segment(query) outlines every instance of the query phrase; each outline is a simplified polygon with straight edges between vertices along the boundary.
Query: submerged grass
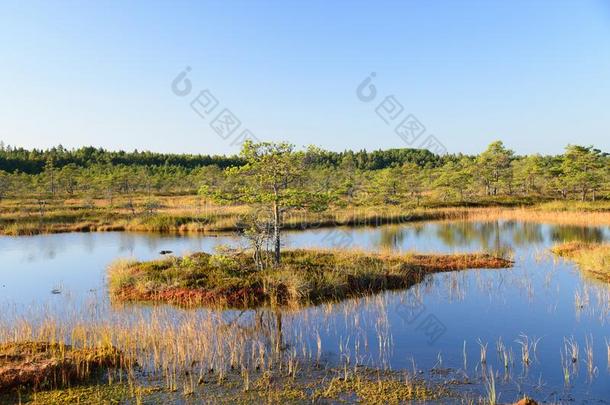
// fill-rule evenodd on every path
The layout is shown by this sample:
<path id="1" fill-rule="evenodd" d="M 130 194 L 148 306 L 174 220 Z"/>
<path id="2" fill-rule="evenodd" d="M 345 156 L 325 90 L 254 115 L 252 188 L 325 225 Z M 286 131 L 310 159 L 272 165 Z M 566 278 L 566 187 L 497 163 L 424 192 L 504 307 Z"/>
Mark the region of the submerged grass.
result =
<path id="1" fill-rule="evenodd" d="M 6 394 L 0 394 L 0 403 L 5 404 L 53 405 L 90 404 L 116 404 L 123 403 L 127 400 L 133 398 L 130 391 L 128 384 L 115 383 L 115 384 L 100 384 L 81 385 L 60 389 L 54 389 L 42 391 L 18 391 Z"/>
<path id="2" fill-rule="evenodd" d="M 574 261 L 583 272 L 588 275 L 603 282 L 610 283 L 610 244 L 606 243 L 567 242 L 556 246 L 551 249 L 554 254 L 568 259 Z"/>
<path id="3" fill-rule="evenodd" d="M 42 385 L 35 389 L 25 383 L 6 391 L 0 390 L 0 403 L 66 404 L 79 403 L 141 403 L 154 404 L 177 403 L 293 403 L 334 402 L 349 398 L 370 403 L 398 403 L 408 399 L 424 400 L 449 395 L 447 386 L 425 381 L 423 376 L 414 371 L 412 375 L 359 366 L 356 358 L 343 370 L 320 360 L 303 335 L 290 333 L 290 315 L 282 321 L 281 314 L 275 311 L 263 310 L 222 313 L 207 310 L 187 311 L 161 306 L 135 311 L 118 311 L 107 313 L 95 304 L 94 308 L 78 309 L 67 318 L 58 318 L 39 310 L 40 319 L 30 320 L 30 316 L 0 314 L 0 343 L 11 350 L 5 357 L 13 359 L 14 347 L 25 353 L 31 361 L 37 354 L 39 345 L 50 347 L 54 357 L 61 358 L 61 347 L 68 358 L 70 350 L 91 353 L 110 342 L 130 361 L 98 378 L 62 386 Z M 35 342 L 64 342 L 62 343 L 26 343 Z"/>
<path id="4" fill-rule="evenodd" d="M 0 396 L 1 403 L 14 404 L 48 405 L 89 404 L 141 403 L 158 405 L 170 403 L 185 403 L 189 404 L 210 403 L 242 404 L 261 403 L 309 404 L 314 403 L 360 403 L 375 404 L 382 403 L 397 404 L 409 401 L 425 401 L 446 398 L 457 399 L 457 395 L 445 384 L 427 382 L 420 377 L 405 376 L 401 373 L 364 368 L 354 372 L 346 379 L 335 375 L 339 371 L 331 368 L 317 369 L 307 367 L 300 376 L 292 376 L 279 371 L 252 372 L 251 381 L 246 387 L 241 379 L 240 373 L 235 371 L 229 372 L 221 384 L 211 378 L 200 379 L 193 386 L 189 387 L 188 377 L 180 376 L 181 383 L 188 385 L 179 389 L 171 389 L 163 386 L 158 380 L 148 381 L 143 385 L 136 388 L 127 383 L 97 384 L 76 386 L 68 388 L 34 392 L 26 391 L 10 396 Z"/>
<path id="5" fill-rule="evenodd" d="M 450 391 L 444 386 L 435 386 L 407 376 L 406 378 L 398 373 L 387 371 L 381 372 L 357 372 L 347 377 L 336 377 L 332 379 L 325 385 L 317 389 L 312 397 L 317 400 L 365 403 L 371 404 L 390 403 L 404 403 L 415 400 L 420 401 L 436 400 L 450 396 Z"/>
<path id="6" fill-rule="evenodd" d="M 512 266 L 512 261 L 482 253 L 443 255 L 399 254 L 382 254 L 351 251 L 291 250 L 282 253 L 282 265 L 261 271 L 257 270 L 251 255 L 244 253 L 236 253 L 229 255 L 198 253 L 183 257 L 174 257 L 148 262 L 117 261 L 109 267 L 109 290 L 114 299 L 120 301 L 137 301 L 166 302 L 185 306 L 202 305 L 213 305 L 235 307 L 252 307 L 262 305 L 299 305 L 344 299 L 352 296 L 393 289 L 406 288 L 421 281 L 425 276 L 432 273 L 473 268 L 503 268 Z"/>

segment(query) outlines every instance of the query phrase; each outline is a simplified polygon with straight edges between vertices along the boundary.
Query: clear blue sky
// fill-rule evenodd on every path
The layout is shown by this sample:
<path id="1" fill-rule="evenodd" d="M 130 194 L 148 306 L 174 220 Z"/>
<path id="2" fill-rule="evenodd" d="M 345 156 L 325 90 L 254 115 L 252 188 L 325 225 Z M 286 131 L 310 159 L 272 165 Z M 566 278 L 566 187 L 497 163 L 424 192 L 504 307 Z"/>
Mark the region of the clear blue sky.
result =
<path id="1" fill-rule="evenodd" d="M 190 107 L 188 102 L 206 87 L 218 98 L 220 108 L 228 108 L 261 140 L 287 140 L 300 146 L 314 144 L 331 150 L 403 147 L 405 143 L 374 112 L 376 102 L 391 94 L 452 152 L 476 153 L 497 138 L 519 153 L 560 153 L 566 144 L 593 144 L 607 151 L 610 147 L 610 1 L 419 1 L 415 2 L 291 1 L 141 1 L 16 1 L 1 2 L 0 23 L 0 139 L 9 144 L 30 147 L 94 145 L 114 149 L 212 153 L 234 153 L 238 148 L 220 137 Z M 380 96 L 374 102 L 365 103 L 356 98 L 356 87 L 371 71 L 377 74 L 374 83 Z M 170 83 L 188 65 L 194 93 L 182 98 L 172 94 Z"/>

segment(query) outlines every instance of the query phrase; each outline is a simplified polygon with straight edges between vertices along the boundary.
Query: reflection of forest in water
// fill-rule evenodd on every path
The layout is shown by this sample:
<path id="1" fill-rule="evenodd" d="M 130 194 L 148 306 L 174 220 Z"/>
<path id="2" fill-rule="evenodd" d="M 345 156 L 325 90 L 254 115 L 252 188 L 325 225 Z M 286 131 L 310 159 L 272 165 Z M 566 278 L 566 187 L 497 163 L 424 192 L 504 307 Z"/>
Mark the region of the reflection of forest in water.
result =
<path id="1" fill-rule="evenodd" d="M 371 239 L 365 242 L 365 248 L 375 247 L 386 249 L 409 249 L 408 239 L 438 241 L 444 246 L 454 248 L 470 247 L 475 246 L 480 249 L 498 254 L 508 253 L 516 247 L 539 244 L 572 241 L 600 242 L 609 239 L 610 233 L 608 227 L 553 225 L 513 221 L 466 222 L 426 222 L 396 225 L 386 225 L 379 227 L 379 232 L 371 232 Z M 149 252 L 156 252 L 166 247 L 168 243 L 176 243 L 180 239 L 179 245 L 184 245 L 186 251 L 212 251 L 216 245 L 237 243 L 238 239 L 234 235 L 228 234 L 221 237 L 173 235 L 164 235 L 152 233 L 144 234 L 121 232 L 102 235 L 95 233 L 48 235 L 36 236 L 36 249 L 28 250 L 25 259 L 32 262 L 53 259 L 68 246 L 77 246 L 93 255 L 99 247 L 111 245 L 116 249 L 115 255 L 134 256 L 138 246 L 145 246 Z M 25 238 L 18 243 L 27 243 Z"/>
<path id="2" fill-rule="evenodd" d="M 486 251 L 501 253 L 509 252 L 516 247 L 539 244 L 546 242 L 560 243 L 577 240 L 587 242 L 603 242 L 606 238 L 604 228 L 598 227 L 563 225 L 546 225 L 528 222 L 508 221 L 490 221 L 486 222 L 455 222 L 437 223 L 432 226 L 428 223 L 415 224 L 411 226 L 388 226 L 381 229 L 379 241 L 379 247 L 393 249 L 400 248 L 408 237 L 417 238 L 425 237 L 427 235 L 437 238 L 449 247 L 464 247 L 476 244 Z"/>

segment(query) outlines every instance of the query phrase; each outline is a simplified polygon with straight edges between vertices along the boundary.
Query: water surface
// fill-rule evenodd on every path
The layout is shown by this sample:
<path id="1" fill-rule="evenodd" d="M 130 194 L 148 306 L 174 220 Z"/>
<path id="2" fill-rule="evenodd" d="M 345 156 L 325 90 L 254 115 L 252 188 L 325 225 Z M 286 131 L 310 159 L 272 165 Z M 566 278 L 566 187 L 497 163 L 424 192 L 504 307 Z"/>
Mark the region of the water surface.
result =
<path id="1" fill-rule="evenodd" d="M 317 229 L 286 234 L 286 245 L 294 247 L 357 248 L 371 250 L 434 252 L 469 252 L 482 250 L 514 255 L 515 268 L 496 270 L 482 269 L 432 275 L 423 282 L 405 291 L 396 291 L 285 313 L 283 317 L 283 332 L 287 347 L 314 353 L 320 341 L 323 359 L 338 364 L 347 359 L 372 366 L 422 370 L 466 376 L 476 382 L 484 371 L 495 370 L 501 400 L 509 401 L 526 392 L 540 399 L 603 402 L 610 398 L 610 369 L 606 341 L 610 341 L 610 290 L 607 286 L 586 278 L 570 263 L 548 256 L 548 248 L 555 243 L 572 240 L 605 241 L 610 239 L 609 227 L 554 226 L 512 221 L 488 222 L 434 222 L 366 228 Z M 177 254 L 199 251 L 213 252 L 220 245 L 241 246 L 236 237 L 185 236 L 126 233 L 80 233 L 0 238 L 2 265 L 0 272 L 0 303 L 4 316 L 29 313 L 42 306 L 60 316 L 69 316 L 66 308 L 102 301 L 102 311 L 116 311 L 108 302 L 105 280 L 107 264 L 119 257 L 146 260 L 160 257 L 159 250 L 170 250 Z M 581 357 L 575 366 L 568 387 L 564 381 L 560 352 L 564 350 L 566 338 L 579 343 Z M 521 347 L 525 339 L 537 348 L 529 366 L 521 362 Z M 593 371 L 589 373 L 584 352 L 589 345 L 593 354 Z M 502 352 L 512 358 L 508 370 L 504 367 Z M 487 361 L 481 362 L 481 347 L 486 347 Z M 223 316 L 244 316 L 228 310 Z M 482 386 L 476 384 L 470 389 L 480 391 Z M 143 309 L 134 305 L 132 311 Z"/>

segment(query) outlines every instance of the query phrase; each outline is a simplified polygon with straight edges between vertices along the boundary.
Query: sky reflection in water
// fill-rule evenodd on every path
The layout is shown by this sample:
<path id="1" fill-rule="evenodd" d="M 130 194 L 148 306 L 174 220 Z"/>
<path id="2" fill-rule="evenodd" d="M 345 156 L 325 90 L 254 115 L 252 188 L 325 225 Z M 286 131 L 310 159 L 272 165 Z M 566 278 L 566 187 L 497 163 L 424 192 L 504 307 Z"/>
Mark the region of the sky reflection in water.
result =
<path id="1" fill-rule="evenodd" d="M 610 289 L 605 285 L 586 279 L 569 263 L 553 259 L 546 250 L 555 243 L 573 240 L 597 242 L 610 240 L 610 230 L 606 227 L 557 226 L 511 221 L 491 222 L 434 222 L 367 228 L 322 229 L 288 233 L 286 240 L 290 247 L 333 247 L 329 232 L 342 232 L 344 244 L 361 249 L 430 252 L 467 252 L 471 251 L 512 252 L 516 262 L 512 270 L 474 270 L 433 275 L 407 291 L 397 291 L 284 314 L 284 337 L 290 347 L 291 340 L 315 353 L 319 336 L 325 359 L 338 362 L 347 356 L 364 364 L 412 369 L 414 363 L 421 369 L 441 368 L 466 369 L 470 376 L 481 373 L 480 355 L 481 347 L 487 345 L 487 364 L 497 371 L 503 400 L 518 397 L 520 389 L 551 399 L 610 399 L 610 373 L 605 339 L 610 340 Z M 105 281 L 106 266 L 117 257 L 136 258 L 142 260 L 157 258 L 159 250 L 171 250 L 178 254 L 202 250 L 212 252 L 217 245 L 241 243 L 233 237 L 184 236 L 125 233 L 76 233 L 25 237 L 0 237 L 2 264 L 0 271 L 0 302 L 4 315 L 34 312 L 36 307 L 45 306 L 47 311 L 69 317 L 67 309 L 102 301 L 102 311 L 113 311 L 108 303 Z M 560 352 L 565 346 L 564 339 L 572 337 L 579 343 L 583 359 L 587 337 L 591 342 L 596 370 L 591 378 L 582 359 L 571 379 L 571 390 L 564 389 Z M 520 339 L 522 333 L 530 339 L 539 338 L 535 359 L 529 367 L 522 367 Z M 432 343 L 421 322 L 432 317 L 439 322 L 445 332 Z M 514 363 L 506 373 L 501 357 L 503 347 Z M 52 295 L 52 289 L 60 289 L 62 294 Z M 223 316 L 236 316 L 232 311 Z"/>

